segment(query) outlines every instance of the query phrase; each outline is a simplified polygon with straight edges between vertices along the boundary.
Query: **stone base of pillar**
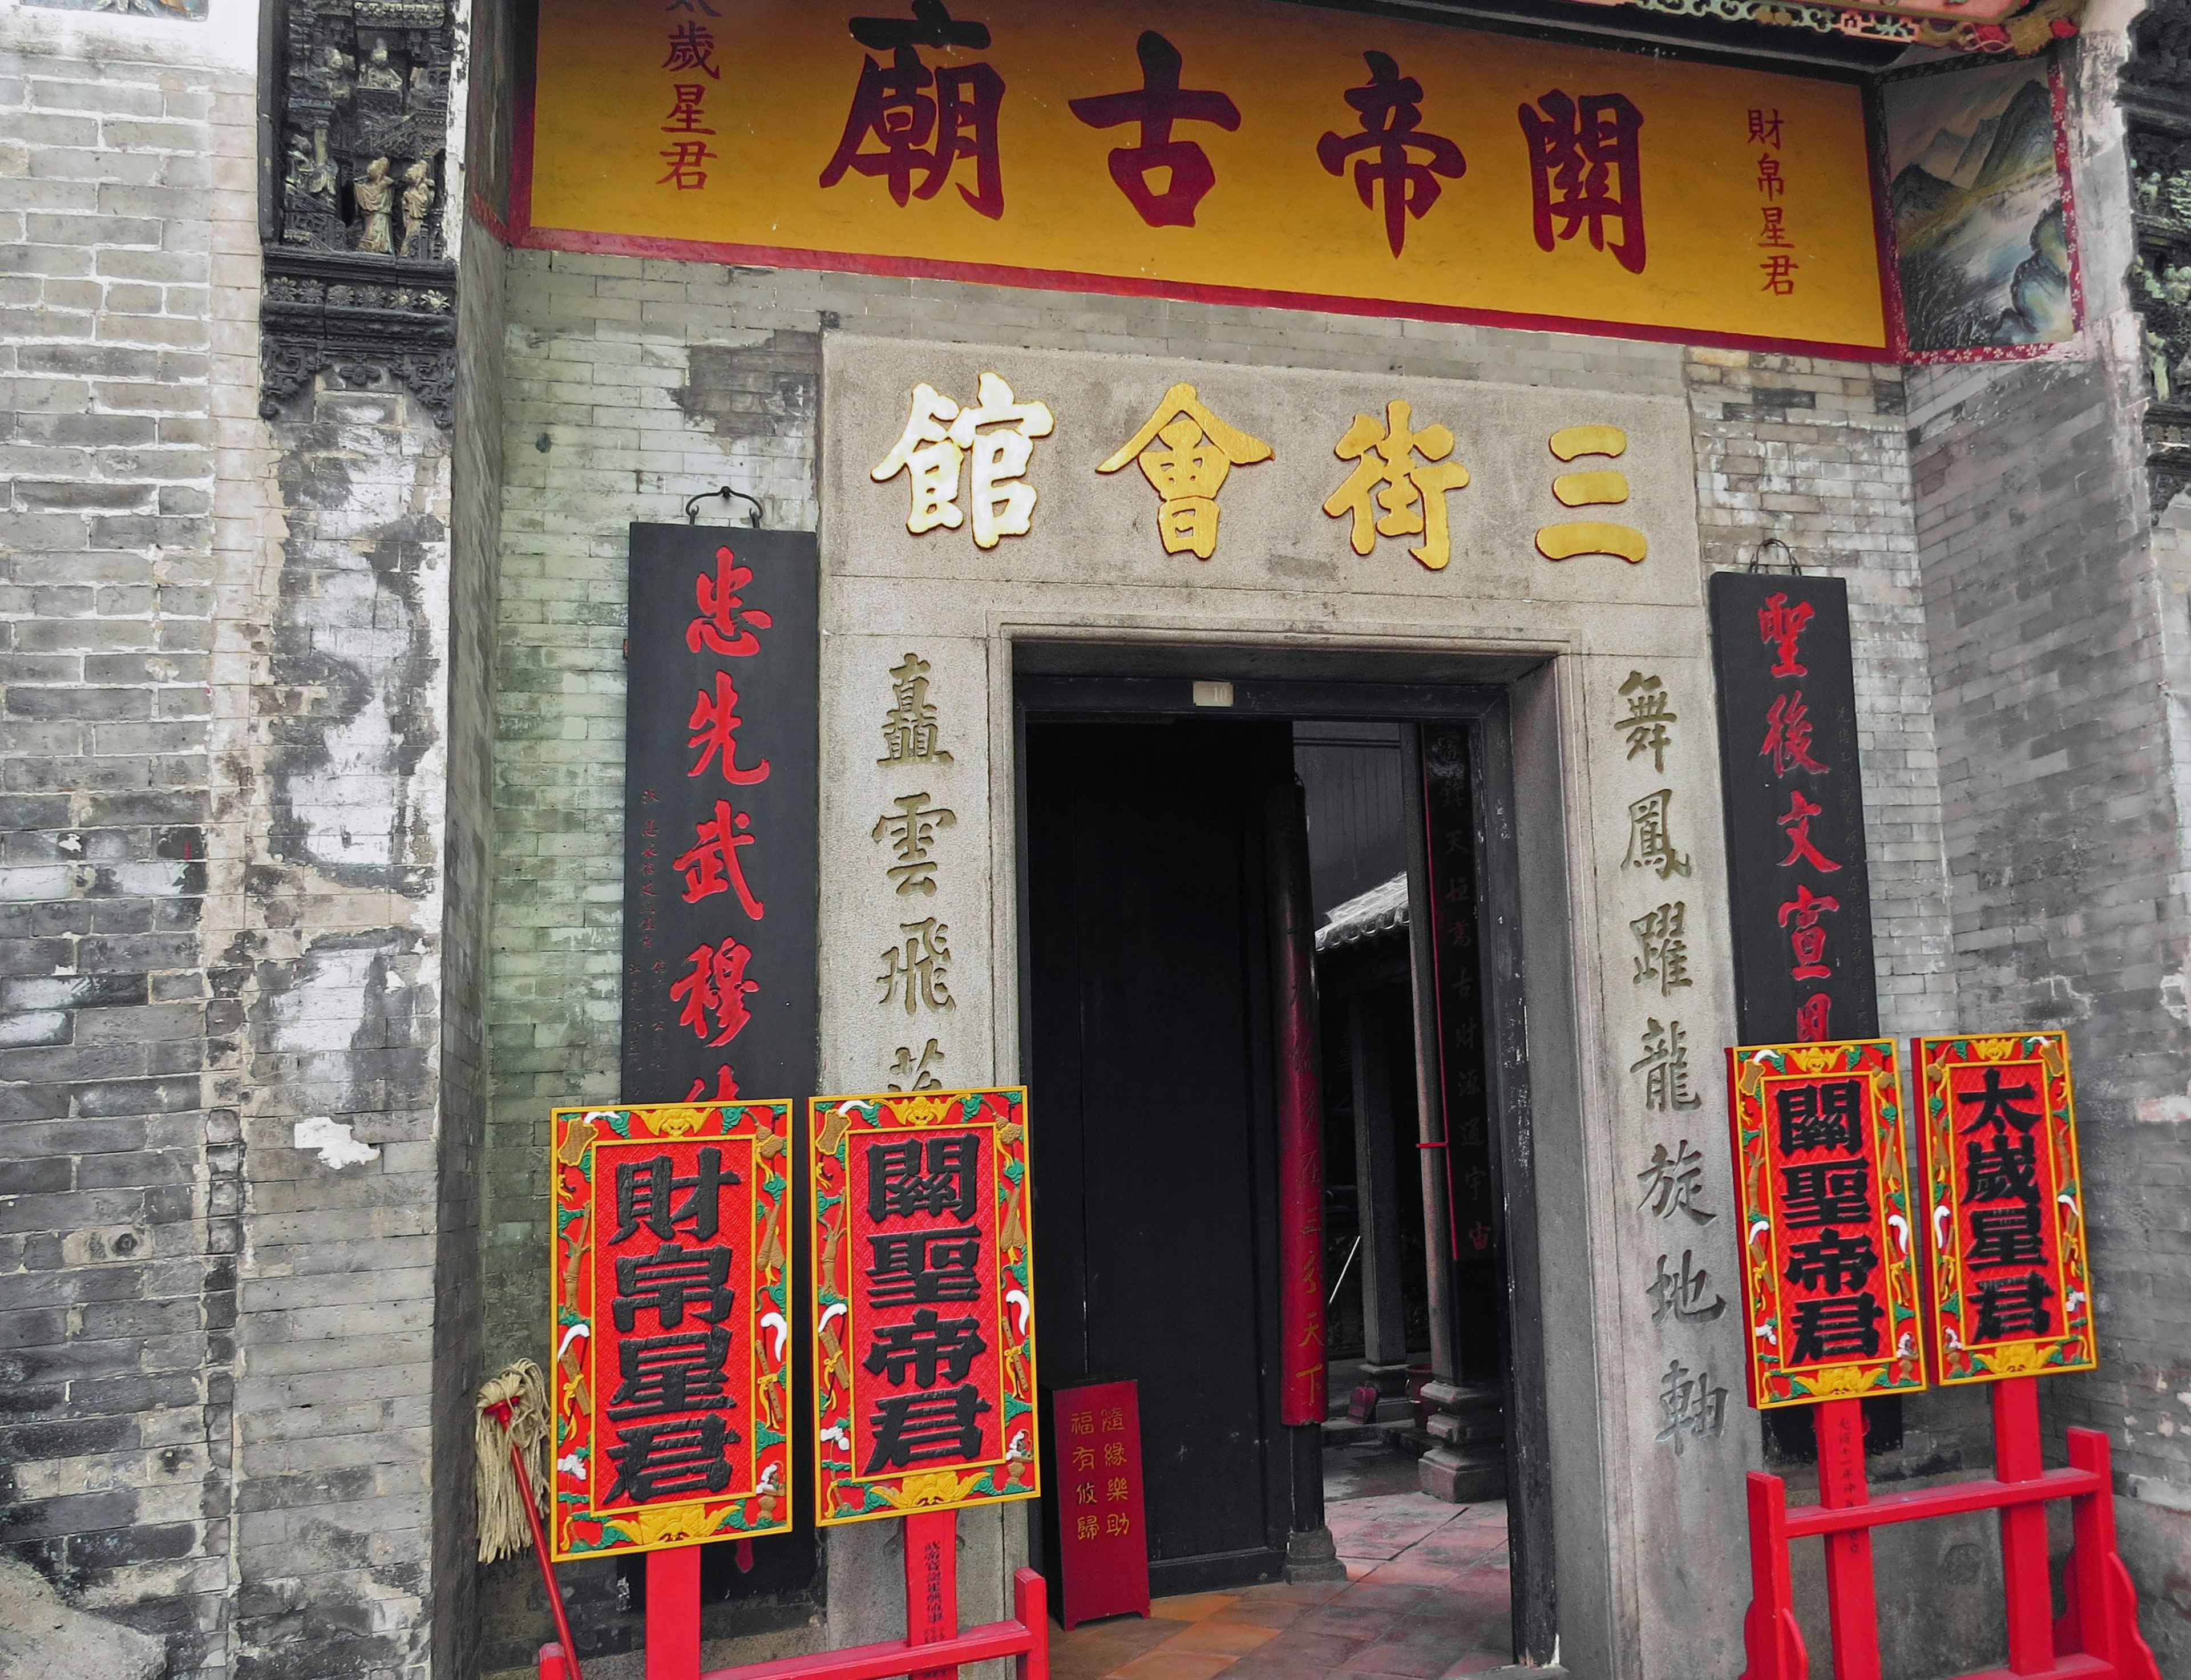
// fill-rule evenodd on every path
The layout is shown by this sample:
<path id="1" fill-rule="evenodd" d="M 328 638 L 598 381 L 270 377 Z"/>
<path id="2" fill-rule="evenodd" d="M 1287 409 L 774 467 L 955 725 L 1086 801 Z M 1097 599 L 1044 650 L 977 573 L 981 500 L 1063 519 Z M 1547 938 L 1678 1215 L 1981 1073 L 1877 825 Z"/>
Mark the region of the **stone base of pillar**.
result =
<path id="1" fill-rule="evenodd" d="M 1394 1397 L 1404 1392 L 1408 1370 L 1408 1364 L 1404 1360 L 1397 1363 L 1380 1364 L 1365 1364 L 1360 1368 L 1365 1380 L 1374 1384 L 1380 1397 Z"/>
<path id="2" fill-rule="evenodd" d="M 1335 1542 L 1328 1526 L 1321 1523 L 1314 1529 L 1294 1532 L 1289 1538 L 1285 1579 L 1288 1583 L 1342 1581 L 1347 1579 L 1346 1568 L 1337 1557 Z"/>
<path id="3" fill-rule="evenodd" d="M 1418 1471 L 1421 1491 L 1449 1503 L 1469 1504 L 1504 1498 L 1505 1491 L 1505 1471 L 1503 1449 L 1454 1448 L 1440 1444 L 1418 1460 Z"/>
<path id="4" fill-rule="evenodd" d="M 1421 1397 L 1433 1407 L 1424 1431 L 1435 1444 L 1418 1461 L 1420 1484 L 1424 1492 L 1449 1502 L 1468 1503 L 1503 1498 L 1506 1490 L 1502 1394 L 1495 1386 L 1471 1386 L 1434 1381 L 1424 1385 Z"/>

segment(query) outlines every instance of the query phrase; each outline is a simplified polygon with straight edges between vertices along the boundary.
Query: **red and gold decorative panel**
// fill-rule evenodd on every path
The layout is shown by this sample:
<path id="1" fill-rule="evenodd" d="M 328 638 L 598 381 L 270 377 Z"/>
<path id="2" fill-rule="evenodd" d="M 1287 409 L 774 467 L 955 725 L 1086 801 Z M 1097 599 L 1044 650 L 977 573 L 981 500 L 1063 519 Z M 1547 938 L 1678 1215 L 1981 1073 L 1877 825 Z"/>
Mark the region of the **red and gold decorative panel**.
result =
<path id="1" fill-rule="evenodd" d="M 789 1527 L 788 1102 L 556 1109 L 553 1113 L 553 1250 L 551 1270 L 552 1554 L 561 1560 L 786 1531 Z"/>
<path id="2" fill-rule="evenodd" d="M 1751 1404 L 1761 1409 L 1925 1387 L 1917 1338 L 1920 1308 L 1915 1232 L 1904 1162 L 1898 1073 L 1892 1041 L 1874 1039 L 1739 1047 L 1727 1051 L 1731 1119 L 1743 1248 L 1743 1279 Z"/>
<path id="3" fill-rule="evenodd" d="M 2097 1361 L 2067 1035 L 2050 1031 L 1917 1039 L 1912 1042 L 1918 1082 L 1929 1270 L 1926 1344 L 1934 1380 L 1947 1385 L 2095 1367 Z"/>
<path id="4" fill-rule="evenodd" d="M 811 1105 L 817 1520 L 825 1524 L 1031 1498 L 1039 1493 L 1033 1307 L 1028 1197 L 1026 1091 L 1013 1089 L 815 1097 Z"/>

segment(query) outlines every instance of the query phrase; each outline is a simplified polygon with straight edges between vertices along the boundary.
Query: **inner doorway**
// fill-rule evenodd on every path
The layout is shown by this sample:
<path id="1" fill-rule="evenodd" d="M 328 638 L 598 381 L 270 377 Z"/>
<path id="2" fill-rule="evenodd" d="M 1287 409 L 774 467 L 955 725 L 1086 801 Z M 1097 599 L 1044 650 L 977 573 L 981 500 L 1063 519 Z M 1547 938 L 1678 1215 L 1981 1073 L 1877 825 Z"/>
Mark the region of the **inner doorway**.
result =
<path id="1" fill-rule="evenodd" d="M 1476 740 L 1496 691 L 1272 682 L 1212 685 L 1232 705 L 1198 705 L 1186 680 L 1021 678 L 1027 1066 L 1044 1122 L 1036 1130 L 1036 1247 L 1044 1297 L 1039 1355 L 1045 1388 L 1130 1377 L 1139 1389 L 1151 1591 L 1159 1602 L 1150 1622 L 1091 1630 L 1089 1652 L 1060 1657 L 1090 1680 L 1153 1641 L 1199 1664 L 1307 1617 L 1318 1640 L 1377 1620 L 1346 1602 L 1356 1578 L 1413 1581 L 1407 1673 L 1467 1672 L 1510 1660 L 1525 1633 L 1509 1580 L 1548 1559 L 1509 1546 L 1505 1483 L 1512 1369 L 1488 1022 L 1475 853 Z M 1322 1148 L 1329 1402 L 1318 1423 L 1281 1423 L 1280 1142 L 1274 1113 L 1289 1028 L 1279 1004 L 1287 838 L 1272 829 L 1273 789 L 1291 792 L 1319 948 L 1310 954 L 1323 1004 L 1307 1030 L 1323 1063 Z M 1050 1474 L 1036 1550 L 1057 1558 L 1064 1478 Z"/>

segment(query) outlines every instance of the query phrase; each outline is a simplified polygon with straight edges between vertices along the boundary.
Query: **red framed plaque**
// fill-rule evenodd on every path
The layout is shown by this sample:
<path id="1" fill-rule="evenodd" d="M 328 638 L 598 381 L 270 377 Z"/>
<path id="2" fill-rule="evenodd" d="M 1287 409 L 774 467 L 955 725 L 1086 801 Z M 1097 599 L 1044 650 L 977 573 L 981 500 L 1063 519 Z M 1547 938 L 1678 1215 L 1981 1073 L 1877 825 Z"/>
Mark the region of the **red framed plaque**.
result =
<path id="1" fill-rule="evenodd" d="M 1136 1383 L 1120 1380 L 1052 1391 L 1050 1449 L 1057 1506 L 1057 1569 L 1061 1623 L 1067 1629 L 1099 1617 L 1131 1613 L 1147 1616 L 1151 1602 Z"/>
<path id="2" fill-rule="evenodd" d="M 1920 1303 L 1915 1233 L 1904 1163 L 1898 1070 L 1891 1039 L 1733 1047 L 1727 1051 L 1731 1123 L 1743 1246 L 1743 1281 L 1751 1405 L 1760 1409 L 1924 1388 L 1926 1381 L 1917 1342 Z"/>
<path id="3" fill-rule="evenodd" d="M 2096 1367 L 2097 1358 L 2068 1042 L 2063 1032 L 2043 1031 L 1915 1039 L 1928 1256 L 1926 1349 L 1933 1381 L 1951 1385 Z"/>
<path id="4" fill-rule="evenodd" d="M 817 1520 L 825 1524 L 1033 1498 L 1039 1492 L 1025 1089 L 815 1097 L 811 1105 Z"/>
<path id="5" fill-rule="evenodd" d="M 789 1529 L 787 1212 L 790 1103 L 782 1102 L 553 1110 L 554 1231 L 551 1272 L 552 1552 L 559 1561 Z"/>

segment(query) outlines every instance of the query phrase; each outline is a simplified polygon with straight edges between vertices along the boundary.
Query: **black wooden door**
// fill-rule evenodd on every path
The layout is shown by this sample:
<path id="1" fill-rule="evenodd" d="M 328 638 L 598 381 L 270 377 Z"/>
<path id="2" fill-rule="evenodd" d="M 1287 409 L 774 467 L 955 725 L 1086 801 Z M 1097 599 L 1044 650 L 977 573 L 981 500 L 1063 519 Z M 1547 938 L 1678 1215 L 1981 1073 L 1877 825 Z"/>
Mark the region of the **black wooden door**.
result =
<path id="1" fill-rule="evenodd" d="M 1286 725 L 1176 720 L 1129 723 L 1031 722 L 1026 735 L 1036 1261 L 1042 1294 L 1039 1354 L 1044 1384 L 1061 1387 L 1090 1375 L 1138 1381 L 1152 1587 L 1163 1594 L 1274 1578 L 1282 1571 L 1288 1521 L 1285 1440 L 1277 1424 L 1270 1025 L 1260 802 L 1262 788 L 1292 773 Z"/>

